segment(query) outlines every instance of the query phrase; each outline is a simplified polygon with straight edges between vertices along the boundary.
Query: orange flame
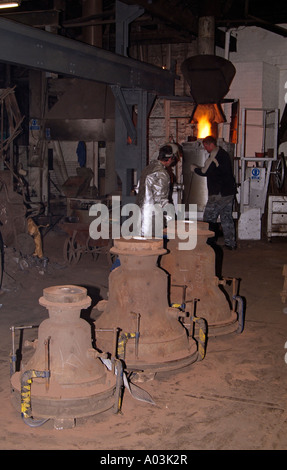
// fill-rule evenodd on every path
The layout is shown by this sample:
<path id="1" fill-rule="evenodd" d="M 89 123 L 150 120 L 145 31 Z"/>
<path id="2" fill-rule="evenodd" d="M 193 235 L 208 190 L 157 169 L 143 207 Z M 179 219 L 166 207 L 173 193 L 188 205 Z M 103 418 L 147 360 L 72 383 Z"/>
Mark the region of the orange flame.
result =
<path id="1" fill-rule="evenodd" d="M 204 115 L 198 119 L 198 133 L 197 137 L 202 139 L 206 137 L 207 136 L 211 135 L 211 124 L 207 116 L 205 115 Z"/>

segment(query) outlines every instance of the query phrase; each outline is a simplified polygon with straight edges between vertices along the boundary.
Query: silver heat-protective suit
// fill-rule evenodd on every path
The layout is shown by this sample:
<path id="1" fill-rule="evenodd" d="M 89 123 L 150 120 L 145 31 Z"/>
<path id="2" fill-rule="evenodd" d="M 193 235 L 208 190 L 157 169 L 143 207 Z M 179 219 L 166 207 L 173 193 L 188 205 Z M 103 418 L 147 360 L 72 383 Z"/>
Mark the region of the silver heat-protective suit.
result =
<path id="1" fill-rule="evenodd" d="M 150 163 L 143 171 L 140 179 L 137 200 L 137 204 L 140 208 L 141 218 L 139 231 L 141 236 L 163 236 L 159 233 L 155 233 L 154 228 L 155 219 L 159 223 L 159 217 L 163 217 L 163 209 L 168 212 L 164 216 L 164 220 L 170 220 L 174 215 L 174 209 L 170 201 L 170 175 L 166 169 L 158 159 Z M 151 216 L 151 208 L 155 208 L 154 216 Z"/>

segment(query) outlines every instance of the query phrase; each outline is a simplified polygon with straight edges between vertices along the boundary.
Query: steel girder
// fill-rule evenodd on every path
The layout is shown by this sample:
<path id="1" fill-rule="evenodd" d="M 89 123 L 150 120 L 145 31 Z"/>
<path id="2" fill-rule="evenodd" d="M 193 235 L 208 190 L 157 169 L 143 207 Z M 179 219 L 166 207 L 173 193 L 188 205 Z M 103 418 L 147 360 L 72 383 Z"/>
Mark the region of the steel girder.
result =
<path id="1" fill-rule="evenodd" d="M 140 90 L 122 89 L 116 86 L 111 86 L 116 100 L 115 140 L 117 144 L 115 150 L 115 168 L 122 182 L 122 204 L 126 204 L 135 201 L 134 185 L 138 182 L 134 178 L 138 180 L 142 171 L 145 167 L 147 163 L 147 145 L 146 141 L 147 131 L 147 119 L 156 96 L 144 90 Z"/>
<path id="2" fill-rule="evenodd" d="M 159 95 L 173 95 L 175 74 L 167 70 L 104 50 L 99 48 L 18 23 L 0 18 L 0 61 L 29 68 L 61 74 L 66 76 L 86 79 L 127 88 L 138 88 L 154 92 Z"/>

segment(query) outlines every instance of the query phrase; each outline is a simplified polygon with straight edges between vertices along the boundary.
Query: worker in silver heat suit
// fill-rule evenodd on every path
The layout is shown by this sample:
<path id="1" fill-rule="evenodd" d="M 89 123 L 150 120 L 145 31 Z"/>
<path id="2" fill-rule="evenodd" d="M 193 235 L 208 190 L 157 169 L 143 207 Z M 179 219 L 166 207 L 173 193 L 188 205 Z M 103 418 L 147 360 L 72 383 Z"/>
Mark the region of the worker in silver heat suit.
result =
<path id="1" fill-rule="evenodd" d="M 158 159 L 151 162 L 143 171 L 140 178 L 136 203 L 140 208 L 141 218 L 139 231 L 141 236 L 162 236 L 162 233 L 157 233 L 155 221 L 159 222 L 158 217 L 164 216 L 165 222 L 171 218 L 174 213 L 174 209 L 172 205 L 171 192 L 171 175 L 170 168 L 177 163 L 179 156 L 179 149 L 177 145 L 173 143 L 168 143 L 161 147 L 159 151 Z M 160 209 L 151 215 L 151 206 Z M 167 212 L 163 213 L 162 209 Z M 160 224 L 156 226 L 161 227 Z"/>

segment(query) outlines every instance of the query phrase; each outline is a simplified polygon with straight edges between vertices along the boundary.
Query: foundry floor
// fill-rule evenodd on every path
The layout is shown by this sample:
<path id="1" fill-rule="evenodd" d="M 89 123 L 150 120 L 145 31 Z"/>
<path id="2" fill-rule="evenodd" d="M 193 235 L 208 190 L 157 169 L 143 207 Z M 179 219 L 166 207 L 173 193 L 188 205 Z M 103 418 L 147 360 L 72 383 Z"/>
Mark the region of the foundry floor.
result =
<path id="1" fill-rule="evenodd" d="M 118 414 L 108 412 L 77 421 L 73 429 L 56 430 L 51 420 L 37 428 L 28 427 L 10 402 L 10 382 L 9 357 L 11 350 L 11 326 L 38 325 L 48 316 L 46 309 L 40 306 L 38 301 L 45 287 L 66 284 L 86 286 L 94 304 L 99 300 L 107 298 L 109 265 L 105 256 L 101 254 L 97 261 L 93 261 L 91 255 L 85 255 L 75 267 L 64 265 L 62 251 L 65 235 L 57 227 L 44 237 L 44 251 L 49 260 L 48 267 L 44 273 L 36 267 L 20 269 L 16 261 L 9 259 L 5 270 L 2 294 L 0 298 L 1 338 L 1 379 L 0 388 L 1 406 L 0 449 L 5 450 L 166 450 L 287 450 L 287 358 L 287 312 L 287 306 L 282 303 L 280 294 L 283 288 L 282 268 L 287 261 L 287 238 L 239 243 L 238 251 L 224 253 L 222 275 L 241 278 L 240 295 L 246 299 L 246 319 L 243 334 L 233 334 L 209 339 L 205 359 L 176 372 L 160 374 L 139 384 L 154 399 L 155 405 L 136 400 L 126 391 L 123 398 L 122 412 Z M 37 329 L 25 330 L 26 339 L 37 338 Z"/>

